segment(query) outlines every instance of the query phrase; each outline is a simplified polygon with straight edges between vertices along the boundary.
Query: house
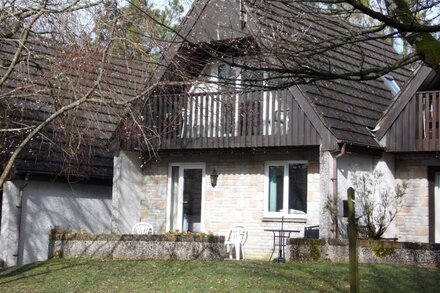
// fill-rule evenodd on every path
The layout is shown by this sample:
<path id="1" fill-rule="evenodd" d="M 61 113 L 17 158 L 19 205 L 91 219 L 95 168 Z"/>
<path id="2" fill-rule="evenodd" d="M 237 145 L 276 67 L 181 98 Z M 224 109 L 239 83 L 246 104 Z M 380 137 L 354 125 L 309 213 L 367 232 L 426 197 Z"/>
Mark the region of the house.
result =
<path id="1" fill-rule="evenodd" d="M 124 106 L 101 104 L 85 104 L 65 114 L 46 127 L 30 141 L 15 162 L 9 178 L 2 188 L 0 226 L 0 258 L 7 265 L 24 264 L 47 259 L 50 229 L 57 227 L 73 231 L 86 230 L 96 233 L 111 232 L 113 161 L 114 151 L 109 141 L 124 114 Z M 0 90 L 2 97 L 0 101 L 0 128 L 5 129 L 38 125 L 62 106 L 86 94 L 97 79 L 100 68 L 104 69 L 99 89 L 94 92 L 92 97 L 96 99 L 106 99 L 115 102 L 133 97 L 143 90 L 147 72 L 143 64 L 126 62 L 115 58 L 109 58 L 106 63 L 96 62 L 97 53 L 88 51 L 62 47 L 39 40 L 30 39 L 26 44 L 27 49 L 22 52 L 20 62 Z M 0 132 L 1 151 L 0 156 L 0 170 L 3 171 L 6 161 L 24 137 L 23 132 Z M 17 44 L 14 40 L 4 40 L 0 42 L 0 64 L 8 64 L 16 52 Z M 5 70 L 2 66 L 0 73 L 3 77 Z"/>
<path id="2" fill-rule="evenodd" d="M 211 232 L 225 235 L 233 225 L 243 225 L 250 231 L 245 251 L 248 258 L 268 258 L 272 252 L 273 236 L 264 229 L 279 228 L 282 219 L 286 228 L 303 230 L 308 225 L 319 225 L 320 237 L 334 237 L 336 233 L 344 236 L 343 201 L 347 199 L 346 191 L 353 183 L 353 176 L 358 173 L 369 174 L 379 170 L 383 175 L 383 186 L 393 191 L 395 183 L 405 183 L 407 194 L 397 216 L 385 235 L 403 241 L 434 242 L 434 204 L 428 195 L 438 162 L 434 158 L 439 147 L 434 140 L 426 141 L 438 129 L 437 94 L 429 93 L 429 98 L 415 102 L 421 90 L 438 90 L 438 75 L 424 67 L 414 74 L 407 68 L 398 69 L 381 78 L 365 81 L 343 79 L 319 80 L 282 87 L 265 83 L 269 62 L 280 70 L 284 64 L 292 61 L 277 58 L 289 44 L 311 50 L 312 45 L 347 39 L 347 24 L 328 16 L 317 16 L 306 3 L 282 3 L 275 1 L 196 1 L 186 19 L 174 45 L 170 47 L 153 81 L 180 81 L 182 85 L 157 88 L 144 112 L 147 127 L 161 134 L 156 143 L 160 151 L 155 159 L 139 159 L 138 151 L 147 151 L 144 146 L 126 141 L 115 161 L 115 175 L 113 187 L 113 205 L 118 213 L 113 214 L 113 232 L 126 234 L 136 221 L 150 222 L 159 233 L 174 230 Z M 347 72 L 361 66 L 367 69 L 379 64 L 393 64 L 400 58 L 384 40 L 374 38 L 358 44 L 339 43 L 336 49 L 312 54 L 299 66 L 306 71 L 308 65 L 333 67 L 336 72 Z M 263 46 L 277 48 L 271 57 L 256 60 L 253 55 Z M 329 198 L 336 199 L 338 215 L 334 222 L 325 206 Z M 262 70 L 246 70 L 246 63 L 261 64 Z M 122 127 L 129 132 L 130 122 Z M 272 37 L 274 30 L 282 33 Z"/>
<path id="3" fill-rule="evenodd" d="M 333 77 L 362 68 L 366 70 L 385 63 L 391 66 L 400 58 L 381 37 L 353 44 L 346 41 L 349 25 L 336 18 L 320 15 L 305 3 L 283 3 L 276 1 L 222 1 L 200 0 L 195 2 L 184 21 L 179 34 L 164 55 L 161 65 L 147 83 L 142 68 L 126 71 L 123 66 L 112 65 L 107 68 L 111 79 L 116 73 L 125 83 L 109 83 L 118 97 L 132 96 L 147 84 L 162 83 L 138 106 L 141 120 L 120 119 L 120 112 L 102 117 L 110 120 L 105 131 L 97 131 L 102 139 L 86 168 L 73 166 L 66 169 L 87 172 L 74 174 L 79 178 L 88 178 L 87 184 L 70 184 L 63 159 L 53 162 L 57 156 L 45 161 L 48 146 L 40 148 L 43 152 L 29 158 L 23 157 L 17 164 L 16 176 L 4 185 L 0 242 L 3 259 L 9 264 L 30 262 L 44 259 L 47 254 L 47 234 L 54 225 L 73 230 L 84 229 L 94 232 L 130 233 L 134 224 L 140 221 L 152 223 L 156 234 L 176 230 L 226 235 L 231 226 L 244 225 L 250 233 L 245 246 L 246 258 L 269 258 L 273 250 L 273 237 L 266 229 L 279 228 L 283 220 L 284 227 L 301 231 L 293 237 L 302 237 L 306 226 L 319 225 L 320 238 L 345 236 L 344 202 L 347 188 L 353 185 L 353 174 L 371 174 L 378 169 L 384 174 L 383 185 L 392 189 L 398 181 L 407 185 L 404 201 L 386 235 L 403 241 L 440 242 L 436 235 L 436 200 L 439 140 L 439 75 L 424 66 L 415 72 L 405 68 L 396 69 L 384 77 L 365 81 L 323 77 L 322 72 L 331 68 Z M 298 74 L 287 78 L 277 75 L 286 65 L 298 67 Z M 334 220 L 325 207 L 329 199 L 336 199 L 338 215 Z M 273 48 L 274 52 L 265 58 L 254 58 L 261 48 Z M 287 52 L 291 45 L 298 49 L 299 59 L 288 59 Z M 62 174 L 63 182 L 53 182 L 54 174 Z M 309 77 L 315 74 L 315 78 L 301 77 L 301 70 L 306 70 Z M 325 50 L 313 51 L 317 44 L 324 45 Z M 106 143 L 110 137 L 121 145 Z M 252 64 L 251 71 L 245 64 Z"/>

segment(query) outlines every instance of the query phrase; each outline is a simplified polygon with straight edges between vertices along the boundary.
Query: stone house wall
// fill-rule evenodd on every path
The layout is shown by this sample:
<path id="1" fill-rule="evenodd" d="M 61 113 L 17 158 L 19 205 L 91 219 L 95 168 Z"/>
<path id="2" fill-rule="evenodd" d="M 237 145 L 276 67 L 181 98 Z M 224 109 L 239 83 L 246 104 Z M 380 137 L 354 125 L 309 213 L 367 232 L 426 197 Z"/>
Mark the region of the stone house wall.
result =
<path id="1" fill-rule="evenodd" d="M 396 183 L 400 183 L 400 179 L 396 181 L 395 175 L 394 156 L 389 154 L 373 155 L 350 153 L 348 153 L 339 158 L 337 162 L 338 176 L 337 180 L 338 206 L 339 220 L 338 224 L 341 238 L 347 238 L 347 218 L 343 216 L 343 201 L 347 200 L 347 189 L 350 187 L 354 187 L 355 176 L 362 176 L 362 174 L 367 174 L 373 177 L 374 172 L 380 172 L 382 175 L 378 182 L 383 190 L 394 191 Z M 388 228 L 384 235 L 385 238 L 394 238 L 398 237 L 398 231 L 394 222 L 388 227 Z"/>
<path id="2" fill-rule="evenodd" d="M 440 159 L 437 158 L 430 154 L 400 154 L 395 156 L 395 177 L 403 182 L 407 184 L 406 194 L 403 200 L 402 205 L 395 219 L 399 241 L 424 242 L 429 242 L 430 212 L 430 207 L 428 173 L 428 167 L 435 166 L 440 166 Z M 433 223 L 430 224 L 433 228 Z"/>
<path id="3" fill-rule="evenodd" d="M 265 162 L 269 161 L 300 160 L 308 161 L 307 187 L 308 191 L 307 219 L 285 223 L 285 228 L 302 230 L 296 237 L 302 236 L 304 225 L 319 224 L 320 210 L 320 191 L 319 149 L 306 150 L 288 150 L 270 153 L 249 151 L 231 152 L 204 152 L 187 154 L 183 152 L 175 153 L 161 153 L 161 158 L 157 162 L 146 165 L 143 170 L 144 177 L 140 202 L 140 220 L 152 223 L 156 232 L 161 233 L 166 232 L 167 216 L 168 181 L 169 163 L 204 163 L 206 172 L 204 179 L 205 183 L 204 198 L 202 199 L 203 231 L 226 236 L 230 227 L 236 225 L 244 225 L 249 233 L 248 239 L 245 245 L 246 258 L 269 258 L 273 249 L 273 241 L 272 234 L 263 229 L 280 228 L 280 219 L 263 218 L 265 190 Z M 214 168 L 219 175 L 217 186 L 213 188 L 210 183 L 210 174 Z"/>
<path id="4" fill-rule="evenodd" d="M 320 224 L 320 237 L 326 237 L 325 228 L 329 221 L 325 216 L 323 205 L 328 194 L 332 194 L 332 157 L 321 154 L 318 148 L 302 149 L 290 149 L 277 150 L 254 150 L 238 149 L 234 150 L 164 151 L 156 161 L 148 163 L 138 170 L 140 178 L 135 196 L 130 192 L 122 192 L 119 204 L 135 206 L 131 213 L 132 222 L 129 227 L 137 221 L 145 221 L 153 224 L 155 233 L 163 233 L 167 231 L 167 202 L 169 194 L 169 165 L 177 163 L 202 163 L 205 167 L 202 227 L 204 231 L 226 236 L 229 228 L 235 225 L 244 225 L 249 231 L 249 238 L 246 244 L 246 257 L 259 258 L 268 258 L 272 252 L 272 234 L 263 230 L 280 227 L 280 219 L 264 218 L 265 180 L 265 163 L 269 161 L 287 161 L 304 160 L 308 162 L 308 207 L 306 220 L 288 221 L 285 227 L 292 229 L 300 229 L 301 233 L 293 237 L 301 237 L 305 225 Z M 427 155 L 407 154 L 375 156 L 350 153 L 338 159 L 338 191 L 341 201 L 345 198 L 345 192 L 350 183 L 350 173 L 359 171 L 367 173 L 379 168 L 384 174 L 384 183 L 391 189 L 399 182 L 407 184 L 406 194 L 395 220 L 384 236 L 392 238 L 396 237 L 401 241 L 429 242 L 430 216 L 428 178 L 428 166 L 440 166 L 440 161 Z M 217 186 L 213 188 L 210 184 L 210 175 L 214 168 L 219 175 Z M 130 233 L 129 228 L 121 228 L 118 233 Z M 341 217 L 340 229 L 344 227 L 345 219 Z M 338 209 L 342 216 L 342 205 Z M 121 219 L 128 218 L 120 214 Z"/>
<path id="5" fill-rule="evenodd" d="M 406 191 L 394 220 L 383 237 L 396 238 L 400 241 L 409 242 L 430 242 L 430 225 L 433 230 L 433 223 L 430 223 L 430 216 L 433 212 L 430 208 L 430 199 L 428 175 L 428 168 L 434 166 L 440 166 L 440 159 L 435 158 L 432 154 L 421 154 L 407 153 L 405 154 L 384 154 L 380 157 L 347 155 L 338 160 L 338 192 L 341 199 L 346 199 L 346 194 L 340 194 L 344 191 L 351 185 L 350 179 L 350 173 L 357 172 L 372 172 L 378 169 L 384 175 L 382 179 L 382 185 L 386 185 L 390 189 L 394 188 L 397 184 L 406 184 Z M 343 229 L 346 225 L 346 218 L 341 218 L 341 228 Z M 338 208 L 342 213 L 342 206 Z"/>

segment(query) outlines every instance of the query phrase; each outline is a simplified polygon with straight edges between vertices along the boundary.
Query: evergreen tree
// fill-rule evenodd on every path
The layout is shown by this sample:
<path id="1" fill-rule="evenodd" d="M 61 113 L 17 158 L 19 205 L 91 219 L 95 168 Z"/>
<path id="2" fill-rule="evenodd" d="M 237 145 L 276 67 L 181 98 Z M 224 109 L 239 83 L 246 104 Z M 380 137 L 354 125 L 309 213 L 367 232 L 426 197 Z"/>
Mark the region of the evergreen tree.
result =
<path id="1" fill-rule="evenodd" d="M 96 41 L 106 44 L 112 37 L 115 43 L 112 53 L 138 59 L 144 59 L 157 58 L 159 53 L 162 49 L 172 38 L 174 34 L 174 30 L 180 22 L 183 11 L 183 7 L 179 0 L 169 0 L 168 4 L 162 8 L 155 8 L 152 2 L 147 0 L 130 0 L 123 6 L 116 1 L 109 1 L 103 6 L 103 10 L 96 21 L 95 31 Z M 112 33 L 109 29 L 113 20 L 117 22 L 116 28 Z"/>

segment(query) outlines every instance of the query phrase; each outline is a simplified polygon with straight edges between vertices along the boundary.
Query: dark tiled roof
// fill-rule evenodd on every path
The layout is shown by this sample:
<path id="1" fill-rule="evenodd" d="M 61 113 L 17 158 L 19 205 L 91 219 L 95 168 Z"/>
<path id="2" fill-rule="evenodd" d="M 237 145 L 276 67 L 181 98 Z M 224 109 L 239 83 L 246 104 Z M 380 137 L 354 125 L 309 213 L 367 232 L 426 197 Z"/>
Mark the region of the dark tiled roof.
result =
<path id="1" fill-rule="evenodd" d="M 79 50 L 46 44 L 41 41 L 29 41 L 19 63 L 10 77 L 0 90 L 1 97 L 0 102 L 1 114 L 0 127 L 19 127 L 38 124 L 59 108 L 86 94 L 97 78 L 100 68 L 104 68 L 102 81 L 91 97 L 106 100 L 108 104 L 88 103 L 68 112 L 60 118 L 49 124 L 26 148 L 21 154 L 15 165 L 17 171 L 67 174 L 77 176 L 112 177 L 113 153 L 109 146 L 109 141 L 126 110 L 121 106 L 116 105 L 110 101 L 121 102 L 137 95 L 144 89 L 147 76 L 146 66 L 141 63 L 110 57 L 103 66 L 98 53 L 84 50 Z M 8 153 L 12 151 L 23 136 L 10 133 L 0 133 L 0 142 L 2 149 L 0 156 L 0 164 L 9 158 Z M 0 44 L 0 63 L 4 66 L 9 64 L 16 50 L 16 42 L 4 40 Z M 4 74 L 4 69 L 0 69 L 0 75 Z"/>
<path id="2" fill-rule="evenodd" d="M 307 98 L 314 106 L 319 115 L 323 118 L 325 124 L 335 136 L 339 140 L 345 141 L 353 143 L 374 146 L 379 146 L 369 130 L 372 130 L 392 99 L 392 95 L 387 89 L 379 90 L 374 86 L 375 82 L 378 86 L 383 85 L 382 81 L 357 82 L 343 80 L 345 81 L 322 81 L 309 85 L 303 85 L 299 87 L 305 92 Z M 366 91 L 361 92 L 361 88 L 370 89 L 370 92 Z M 358 88 L 358 94 L 351 93 Z"/>
<path id="3" fill-rule="evenodd" d="M 359 31 L 348 23 L 336 18 L 318 13 L 306 3 L 298 3 L 284 4 L 279 1 L 248 1 L 248 11 L 252 14 L 248 17 L 257 24 L 253 34 L 262 46 L 272 46 L 272 51 L 278 60 L 283 60 L 279 67 L 285 66 L 299 71 L 313 69 L 325 71 L 331 68 L 331 72 L 337 74 L 344 74 L 361 69 L 365 72 L 375 67 L 392 66 L 401 58 L 388 43 L 372 34 L 367 36 L 367 40 L 350 44 L 351 33 Z M 325 76 L 317 76 L 316 81 L 303 80 L 311 83 L 299 85 L 301 89 L 323 122 L 338 140 L 364 145 L 376 147 L 380 146 L 368 128 L 373 129 L 384 111 L 393 100 L 393 96 L 380 79 L 365 81 L 355 81 L 347 79 L 325 80 Z M 403 85 L 412 72 L 405 68 L 400 68 L 391 73 L 399 84 Z M 269 34 L 275 30 L 282 38 L 274 37 Z M 293 50 L 298 56 L 293 60 L 291 56 Z M 327 46 L 328 50 L 321 50 Z"/>

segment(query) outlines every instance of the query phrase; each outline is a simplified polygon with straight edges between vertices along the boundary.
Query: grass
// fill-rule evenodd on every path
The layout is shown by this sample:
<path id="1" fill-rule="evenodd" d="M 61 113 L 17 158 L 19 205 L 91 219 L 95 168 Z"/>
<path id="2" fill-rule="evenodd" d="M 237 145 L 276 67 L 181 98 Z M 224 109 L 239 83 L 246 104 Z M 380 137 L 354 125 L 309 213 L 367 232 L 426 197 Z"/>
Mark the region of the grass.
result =
<path id="1" fill-rule="evenodd" d="M 209 291 L 232 292 L 238 291 L 243 292 L 302 292 L 306 291 L 333 292 L 348 291 L 348 266 L 344 264 L 318 263 L 296 263 L 278 264 L 255 261 L 178 261 L 154 260 L 140 261 L 114 260 L 58 259 L 0 270 L 0 292 L 139 292 L 154 291 L 177 292 L 204 292 Z M 440 281 L 440 270 L 388 265 L 360 265 L 361 292 L 437 292 Z"/>

